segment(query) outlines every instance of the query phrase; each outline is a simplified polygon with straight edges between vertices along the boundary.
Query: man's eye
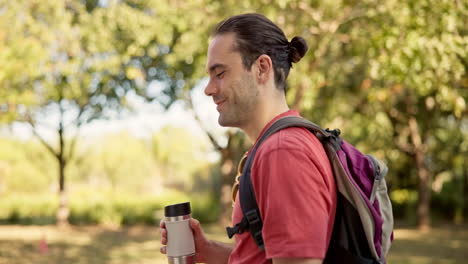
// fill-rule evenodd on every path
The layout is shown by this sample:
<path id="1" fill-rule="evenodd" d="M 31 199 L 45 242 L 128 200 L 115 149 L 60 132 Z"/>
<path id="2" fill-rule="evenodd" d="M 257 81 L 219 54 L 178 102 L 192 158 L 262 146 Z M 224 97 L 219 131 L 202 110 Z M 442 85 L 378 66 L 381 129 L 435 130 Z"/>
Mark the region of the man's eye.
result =
<path id="1" fill-rule="evenodd" d="M 225 72 L 226 71 L 223 71 L 217 74 L 216 75 L 217 78 L 222 78 Z"/>

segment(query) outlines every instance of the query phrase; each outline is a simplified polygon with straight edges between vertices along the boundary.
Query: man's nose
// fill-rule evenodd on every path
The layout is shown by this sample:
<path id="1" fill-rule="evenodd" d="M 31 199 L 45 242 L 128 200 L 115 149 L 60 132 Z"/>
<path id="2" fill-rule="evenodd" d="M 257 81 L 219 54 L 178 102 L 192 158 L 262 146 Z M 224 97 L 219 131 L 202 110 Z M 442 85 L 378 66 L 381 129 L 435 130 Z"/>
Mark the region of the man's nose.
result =
<path id="1" fill-rule="evenodd" d="M 211 96 L 217 93 L 217 88 L 214 83 L 210 79 L 207 85 L 204 90 L 205 95 L 210 96 Z"/>

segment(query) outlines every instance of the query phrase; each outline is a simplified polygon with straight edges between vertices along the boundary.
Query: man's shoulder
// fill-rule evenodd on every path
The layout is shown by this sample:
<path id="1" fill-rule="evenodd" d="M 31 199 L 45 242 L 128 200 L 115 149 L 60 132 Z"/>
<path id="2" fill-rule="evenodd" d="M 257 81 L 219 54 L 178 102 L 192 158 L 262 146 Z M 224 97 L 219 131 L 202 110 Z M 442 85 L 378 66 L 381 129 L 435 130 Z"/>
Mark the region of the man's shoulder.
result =
<path id="1" fill-rule="evenodd" d="M 259 148 L 258 152 L 264 154 L 274 151 L 279 150 L 290 150 L 307 151 L 322 145 L 315 135 L 305 128 L 297 127 L 290 127 L 281 130 L 275 133 L 265 140 Z"/>

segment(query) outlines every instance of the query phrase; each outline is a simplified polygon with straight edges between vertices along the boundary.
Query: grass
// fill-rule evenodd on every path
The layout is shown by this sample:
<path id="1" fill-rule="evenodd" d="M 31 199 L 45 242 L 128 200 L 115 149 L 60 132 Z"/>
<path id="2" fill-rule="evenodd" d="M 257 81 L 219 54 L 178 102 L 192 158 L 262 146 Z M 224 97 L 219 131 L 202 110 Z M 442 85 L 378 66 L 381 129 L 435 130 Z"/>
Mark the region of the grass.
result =
<path id="1" fill-rule="evenodd" d="M 53 226 L 0 226 L 0 264 L 27 264 L 31 263 L 44 264 L 65 264 L 69 263 L 78 264 L 150 264 L 167 263 L 165 256 L 159 253 L 159 231 L 157 227 L 147 226 L 141 226 L 118 228 L 110 228 L 94 226 L 75 226 L 64 229 L 59 229 Z M 434 228 L 430 231 L 424 233 L 411 228 L 398 228 L 395 232 L 395 240 L 388 258 L 388 264 L 445 264 L 466 263 L 468 256 L 468 226 L 454 226 L 446 225 Z M 227 242 L 223 229 L 214 225 L 206 226 L 205 230 L 210 238 Z M 47 252 L 41 249 L 41 242 L 44 238 L 47 242 Z"/>

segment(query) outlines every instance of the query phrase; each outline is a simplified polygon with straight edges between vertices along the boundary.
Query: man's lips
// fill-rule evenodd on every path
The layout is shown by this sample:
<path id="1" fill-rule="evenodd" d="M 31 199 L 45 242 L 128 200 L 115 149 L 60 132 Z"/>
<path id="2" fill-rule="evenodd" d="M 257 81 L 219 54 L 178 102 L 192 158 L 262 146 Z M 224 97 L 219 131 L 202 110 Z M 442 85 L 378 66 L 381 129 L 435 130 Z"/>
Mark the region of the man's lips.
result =
<path id="1" fill-rule="evenodd" d="M 216 108 L 218 112 L 219 112 L 221 108 L 224 104 L 226 101 L 227 100 L 218 100 L 220 101 L 215 101 L 215 103 L 217 106 L 217 108 Z"/>

